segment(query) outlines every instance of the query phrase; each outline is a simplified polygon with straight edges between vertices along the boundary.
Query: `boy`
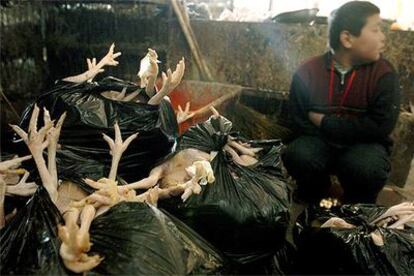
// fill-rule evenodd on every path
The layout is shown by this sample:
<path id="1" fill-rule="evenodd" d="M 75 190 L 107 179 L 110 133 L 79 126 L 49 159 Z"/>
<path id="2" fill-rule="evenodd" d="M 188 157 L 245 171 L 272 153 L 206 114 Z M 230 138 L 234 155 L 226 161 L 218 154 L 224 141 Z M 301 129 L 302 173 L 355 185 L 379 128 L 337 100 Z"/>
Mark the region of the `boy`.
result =
<path id="1" fill-rule="evenodd" d="M 329 52 L 313 58 L 301 65 L 293 77 L 289 99 L 289 114 L 292 128 L 299 135 L 287 148 L 282 157 L 289 174 L 295 178 L 298 188 L 295 195 L 300 199 L 310 202 L 317 202 L 326 195 L 331 184 L 329 174 L 336 174 L 344 191 L 344 201 L 348 203 L 375 203 L 378 194 L 385 184 L 390 170 L 389 156 L 392 143 L 389 136 L 395 126 L 399 112 L 399 90 L 398 77 L 390 63 L 381 57 L 384 46 L 385 37 L 380 28 L 381 21 L 378 7 L 369 2 L 353 1 L 343 5 L 332 14 L 329 24 Z"/>

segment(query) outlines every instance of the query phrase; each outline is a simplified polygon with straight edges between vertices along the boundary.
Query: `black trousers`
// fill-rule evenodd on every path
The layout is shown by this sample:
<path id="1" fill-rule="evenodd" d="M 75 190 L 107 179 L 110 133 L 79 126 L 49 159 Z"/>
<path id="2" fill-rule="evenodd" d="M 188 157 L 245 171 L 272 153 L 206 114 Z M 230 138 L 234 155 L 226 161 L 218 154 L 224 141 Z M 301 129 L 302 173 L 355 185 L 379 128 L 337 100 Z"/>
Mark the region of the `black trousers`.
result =
<path id="1" fill-rule="evenodd" d="M 378 194 L 385 184 L 389 175 L 390 169 L 389 153 L 385 147 L 379 143 L 363 144 L 357 144 L 344 148 L 339 149 L 328 144 L 318 136 L 301 136 L 288 145 L 282 155 L 283 162 L 288 172 L 296 181 L 298 188 L 297 193 L 304 199 L 313 202 L 315 202 L 326 196 L 331 184 L 329 175 L 333 174 L 337 176 L 344 191 L 344 201 L 347 203 L 375 203 Z"/>

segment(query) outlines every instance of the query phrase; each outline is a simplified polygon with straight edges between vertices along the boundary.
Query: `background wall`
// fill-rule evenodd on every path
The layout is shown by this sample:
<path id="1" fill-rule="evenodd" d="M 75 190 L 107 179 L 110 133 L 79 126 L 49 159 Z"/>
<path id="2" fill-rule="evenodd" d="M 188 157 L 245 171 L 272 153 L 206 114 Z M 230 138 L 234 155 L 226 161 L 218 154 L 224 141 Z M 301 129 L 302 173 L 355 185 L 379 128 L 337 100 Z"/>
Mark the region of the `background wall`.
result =
<path id="1" fill-rule="evenodd" d="M 163 62 L 160 66 L 160 70 L 165 70 L 166 66 L 174 66 L 181 56 L 185 56 L 187 66 L 185 79 L 199 80 L 200 76 L 187 43 L 177 21 L 174 17 L 170 6 L 160 1 L 151 1 L 145 4 L 129 1 L 120 1 L 115 4 L 59 4 L 55 1 L 44 2 L 40 1 L 31 3 L 20 1 L 14 4 L 0 6 L 1 20 L 0 43 L 1 89 L 11 102 L 19 114 L 27 103 L 44 91 L 51 87 L 56 79 L 83 72 L 86 68 L 86 57 L 102 58 L 112 41 L 116 43 L 116 50 L 121 51 L 119 67 L 108 67 L 104 74 L 135 81 L 139 66 L 139 61 L 146 53 L 148 46 L 156 49 Z M 310 57 L 326 51 L 326 25 L 319 25 L 262 23 L 198 21 L 190 21 L 201 50 L 215 81 L 277 91 L 288 91 L 292 75 L 298 65 Z M 394 31 L 386 31 L 387 45 L 385 55 L 395 66 L 399 73 L 405 104 L 410 97 L 414 102 L 414 32 Z M 9 106 L 2 100 L 2 123 L 16 120 Z"/>
<path id="2" fill-rule="evenodd" d="M 327 50 L 327 25 L 316 25 L 261 23 L 202 21 L 191 21 L 192 26 L 205 59 L 216 81 L 279 91 L 288 91 L 293 73 L 300 64 L 312 56 L 321 54 Z M 405 103 L 409 97 L 414 100 L 414 32 L 398 31 L 385 31 L 387 39 L 386 49 L 384 56 L 391 61 L 399 73 Z M 200 79 L 199 73 L 179 26 L 176 22 L 171 22 L 169 29 L 170 34 L 169 39 L 168 61 L 175 61 L 182 55 L 186 56 L 189 65 L 185 78 Z"/>

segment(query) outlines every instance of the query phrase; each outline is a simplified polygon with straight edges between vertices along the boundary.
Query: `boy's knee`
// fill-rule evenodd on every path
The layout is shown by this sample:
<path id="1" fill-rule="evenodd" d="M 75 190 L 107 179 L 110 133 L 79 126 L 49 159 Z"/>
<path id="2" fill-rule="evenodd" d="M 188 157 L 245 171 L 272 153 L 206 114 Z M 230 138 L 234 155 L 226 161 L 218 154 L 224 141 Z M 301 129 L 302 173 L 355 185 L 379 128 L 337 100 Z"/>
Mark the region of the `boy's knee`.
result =
<path id="1" fill-rule="evenodd" d="M 389 166 L 387 162 L 368 162 L 367 160 L 363 161 L 363 158 L 348 163 L 341 171 L 342 172 L 337 174 L 344 191 L 344 199 L 346 203 L 375 203 L 378 194 L 386 183 L 389 173 Z"/>
<path id="2" fill-rule="evenodd" d="M 353 182 L 360 183 L 366 183 L 366 185 L 378 183 L 378 184 L 385 183 L 388 177 L 389 173 L 389 162 L 385 160 L 370 160 L 365 158 L 362 156 L 357 159 L 353 160 L 348 160 L 348 164 L 342 164 L 343 167 L 340 170 L 339 176 L 341 176 L 346 179 Z"/>
<path id="3" fill-rule="evenodd" d="M 300 173 L 313 172 L 322 172 L 326 170 L 326 164 L 314 153 L 308 150 L 289 145 L 282 154 L 282 160 L 285 166 L 290 174 L 295 174 L 294 172 Z"/>
<path id="4" fill-rule="evenodd" d="M 370 183 L 377 184 L 385 183 L 388 177 L 390 169 L 390 165 L 389 158 L 384 148 L 379 145 L 374 144 L 370 145 L 357 145 L 347 153 L 341 157 L 338 166 L 338 176 L 350 180 L 347 182 L 366 183 L 366 185 L 370 185 Z"/>

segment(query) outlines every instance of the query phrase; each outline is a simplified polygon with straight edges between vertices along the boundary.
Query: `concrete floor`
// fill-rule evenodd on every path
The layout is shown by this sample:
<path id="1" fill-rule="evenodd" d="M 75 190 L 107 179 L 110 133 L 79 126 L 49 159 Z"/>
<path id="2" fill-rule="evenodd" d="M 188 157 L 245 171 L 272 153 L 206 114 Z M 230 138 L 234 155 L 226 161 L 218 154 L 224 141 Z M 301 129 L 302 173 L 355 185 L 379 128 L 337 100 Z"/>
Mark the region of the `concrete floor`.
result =
<path id="1" fill-rule="evenodd" d="M 414 158 L 411 163 L 411 167 L 404 189 L 396 186 L 385 186 L 379 195 L 377 201 L 377 203 L 381 205 L 388 206 L 394 205 L 404 201 L 414 201 Z"/>

